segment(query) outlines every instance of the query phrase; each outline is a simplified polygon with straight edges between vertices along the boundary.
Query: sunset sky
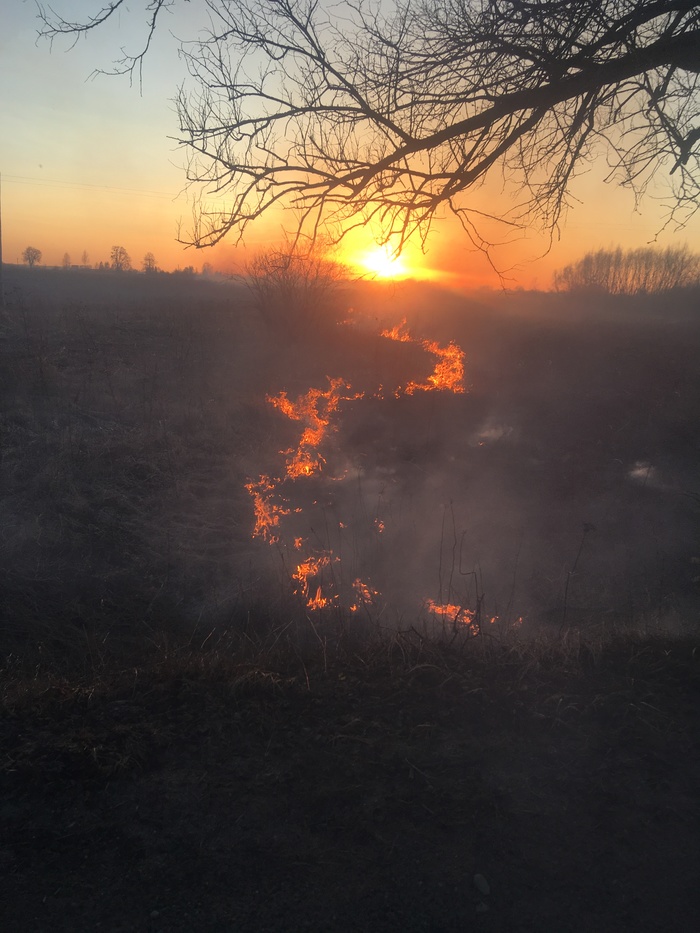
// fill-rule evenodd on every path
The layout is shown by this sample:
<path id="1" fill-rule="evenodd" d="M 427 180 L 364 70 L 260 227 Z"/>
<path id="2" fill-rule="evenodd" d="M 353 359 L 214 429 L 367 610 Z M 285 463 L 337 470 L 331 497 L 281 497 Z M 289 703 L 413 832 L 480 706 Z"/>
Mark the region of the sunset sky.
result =
<path id="1" fill-rule="evenodd" d="M 28 244 L 43 250 L 43 263 L 59 265 L 66 252 L 76 264 L 86 250 L 91 264 L 108 260 L 112 245 L 125 246 L 137 268 L 148 250 L 154 253 L 159 266 L 168 270 L 210 262 L 215 268 L 230 271 L 245 261 L 245 252 L 231 243 L 207 250 L 186 249 L 176 242 L 179 222 L 187 230 L 193 205 L 185 186 L 186 150 L 174 140 L 179 131 L 172 98 L 186 75 L 173 35 L 161 29 L 144 67 L 143 93 L 125 77 L 90 76 L 96 67 L 108 67 L 121 48 L 136 51 L 141 20 L 125 16 L 67 50 L 69 43 L 38 42 L 35 0 L 15 0 L 4 4 L 0 37 L 0 168 L 2 179 L 3 258 L 16 263 Z M 662 190 L 652 191 L 636 214 L 631 193 L 602 182 L 605 170 L 603 157 L 571 190 L 581 203 L 569 212 L 560 240 L 543 259 L 547 241 L 535 231 L 495 255 L 502 269 L 515 265 L 509 274 L 512 286 L 548 288 L 553 271 L 592 249 L 611 246 L 636 247 L 646 245 L 663 225 Z M 408 249 L 403 261 L 405 272 L 438 279 L 454 287 L 499 284 L 484 258 L 471 250 L 464 234 L 453 221 L 436 222 L 424 256 L 417 246 Z M 169 19 L 170 32 L 185 39 L 194 36 L 204 23 L 201 3 L 182 4 Z M 700 217 L 696 217 L 683 232 L 666 231 L 657 241 L 663 246 L 684 244 L 700 252 Z M 283 219 L 251 231 L 244 246 L 253 253 L 281 236 Z M 56 0 L 55 10 L 76 20 L 102 5 L 73 0 Z M 363 258 L 374 248 L 370 237 L 359 235 L 344 248 L 343 259 Z M 494 211 L 499 209 L 500 192 L 494 191 Z"/>

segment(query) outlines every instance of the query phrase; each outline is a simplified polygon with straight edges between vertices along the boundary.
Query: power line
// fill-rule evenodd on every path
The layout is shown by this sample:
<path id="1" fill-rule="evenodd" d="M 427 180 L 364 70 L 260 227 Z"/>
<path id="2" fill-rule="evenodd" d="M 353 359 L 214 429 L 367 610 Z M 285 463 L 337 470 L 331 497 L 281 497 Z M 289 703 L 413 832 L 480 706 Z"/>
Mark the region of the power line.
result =
<path id="1" fill-rule="evenodd" d="M 176 195 L 146 189 L 130 188 L 101 184 L 95 184 L 64 181 L 57 179 L 42 179 L 29 176 L 11 175 L 3 174 L 3 180 L 18 185 L 27 185 L 35 187 L 43 187 L 67 190 L 85 189 L 134 194 L 160 199 L 175 200 Z"/>

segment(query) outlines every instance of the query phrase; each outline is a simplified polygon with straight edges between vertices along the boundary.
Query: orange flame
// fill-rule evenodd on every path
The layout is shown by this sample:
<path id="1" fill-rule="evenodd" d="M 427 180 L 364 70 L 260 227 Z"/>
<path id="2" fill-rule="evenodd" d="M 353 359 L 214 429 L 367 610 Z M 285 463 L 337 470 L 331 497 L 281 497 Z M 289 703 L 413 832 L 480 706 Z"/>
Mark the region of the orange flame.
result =
<path id="1" fill-rule="evenodd" d="M 248 480 L 245 487 L 252 499 L 255 518 L 253 537 L 259 537 L 271 544 L 279 542 L 281 519 L 303 509 L 289 507 L 286 498 L 274 495 L 283 482 L 322 472 L 327 462 L 321 451 L 321 446 L 336 429 L 334 418 L 338 413 L 341 402 L 362 399 L 365 393 L 350 394 L 350 386 L 341 378 L 327 377 L 327 389 L 312 388 L 292 401 L 284 391 L 266 397 L 267 402 L 289 419 L 300 424 L 300 436 L 295 446 L 280 452 L 285 458 L 285 472 L 279 479 L 262 474 L 258 480 Z M 341 560 L 329 550 L 302 560 L 291 574 L 295 594 L 302 599 L 309 610 L 322 610 L 343 602 L 353 613 L 374 604 L 381 593 L 357 577 L 349 588 L 334 576 L 333 565 Z M 435 341 L 413 337 L 408 330 L 405 320 L 390 330 L 383 330 L 382 336 L 396 341 L 416 344 L 435 359 L 434 369 L 424 382 L 411 381 L 396 390 L 395 395 L 434 391 L 447 391 L 459 394 L 464 393 L 465 355 L 461 348 L 452 341 L 446 346 L 441 346 Z M 428 599 L 423 604 L 433 614 L 465 627 L 472 634 L 479 634 L 480 622 L 474 612 L 456 604 L 438 603 Z M 372 522 L 377 536 L 385 532 L 385 523 L 377 516 Z M 301 552 L 306 539 L 299 536 L 290 539 L 294 549 Z M 385 397 L 381 385 L 375 398 Z M 343 530 L 347 525 L 338 520 L 338 529 Z M 342 476 L 330 477 L 341 482 Z"/>
<path id="2" fill-rule="evenodd" d="M 446 603 L 437 603 L 431 599 L 426 599 L 424 602 L 425 607 L 428 611 L 440 616 L 451 617 L 451 621 L 462 621 L 471 620 L 475 614 L 474 611 L 466 609 L 458 604 Z"/>
<path id="3" fill-rule="evenodd" d="M 304 395 L 300 395 L 294 402 L 289 399 L 286 392 L 282 391 L 278 396 L 267 396 L 267 401 L 291 420 L 302 422 L 305 426 L 296 449 L 291 449 L 281 452 L 287 457 L 286 464 L 287 477 L 294 479 L 303 476 L 309 476 L 321 471 L 326 461 L 318 452 L 318 448 L 331 428 L 330 424 L 331 416 L 337 412 L 340 402 L 344 400 L 362 398 L 362 393 L 355 395 L 344 395 L 341 389 L 350 388 L 342 378 L 328 378 L 329 388 L 325 391 L 314 387 Z"/>
<path id="4" fill-rule="evenodd" d="M 307 608 L 314 610 L 319 610 L 328 607 L 332 602 L 329 598 L 322 596 L 322 588 L 318 586 L 315 596 L 311 597 L 307 599 Z"/>
<path id="5" fill-rule="evenodd" d="M 447 619 L 455 626 L 459 624 L 464 625 L 472 635 L 478 635 L 480 632 L 480 626 L 475 620 L 476 613 L 472 610 L 467 609 L 460 605 L 451 603 L 437 603 L 431 599 L 424 599 L 424 605 L 426 609 L 436 615 Z"/>
<path id="6" fill-rule="evenodd" d="M 312 556 L 299 563 L 291 577 L 299 583 L 295 592 L 306 600 L 307 607 L 311 609 L 321 609 L 331 605 L 337 596 L 330 598 L 323 595 L 322 586 L 319 582 L 316 586 L 315 592 L 312 596 L 310 581 L 321 576 L 324 568 L 330 567 L 333 562 L 339 562 L 340 558 L 333 557 L 329 554 L 324 554 L 317 556 Z"/>
<path id="7" fill-rule="evenodd" d="M 360 608 L 374 605 L 376 598 L 380 596 L 380 592 L 362 581 L 358 578 L 353 582 L 352 587 L 356 594 L 357 600 L 349 606 L 350 611 L 354 613 L 359 612 Z"/>
<path id="8" fill-rule="evenodd" d="M 272 530 L 279 527 L 281 517 L 290 514 L 290 509 L 276 504 L 271 501 L 271 496 L 276 487 L 274 482 L 268 476 L 263 474 L 258 481 L 251 480 L 244 486 L 253 499 L 253 504 L 255 519 L 255 524 L 252 536 L 262 538 L 272 544 L 278 542 L 279 536 Z"/>
<path id="9" fill-rule="evenodd" d="M 376 597 L 380 595 L 378 590 L 374 589 L 364 582 L 357 578 L 352 585 L 360 601 L 366 604 L 370 605 L 374 603 Z"/>
<path id="10" fill-rule="evenodd" d="M 445 347 L 441 347 L 437 342 L 426 339 L 413 338 L 406 328 L 406 319 L 390 330 L 386 329 L 381 332 L 381 336 L 400 342 L 410 342 L 421 346 L 437 359 L 433 372 L 424 383 L 409 382 L 403 391 L 410 396 L 418 391 L 450 391 L 456 394 L 461 394 L 465 393 L 464 380 L 464 352 L 457 344 L 452 341 Z M 402 390 L 398 389 L 395 394 L 400 395 Z"/>
<path id="11" fill-rule="evenodd" d="M 455 342 L 450 342 L 447 347 L 441 347 L 434 341 L 422 340 L 421 344 L 428 352 L 437 357 L 437 362 L 433 372 L 428 378 L 426 383 L 409 383 L 406 389 L 406 394 L 412 394 L 417 391 L 450 391 L 456 394 L 461 394 L 465 393 L 464 380 L 464 352 Z"/>

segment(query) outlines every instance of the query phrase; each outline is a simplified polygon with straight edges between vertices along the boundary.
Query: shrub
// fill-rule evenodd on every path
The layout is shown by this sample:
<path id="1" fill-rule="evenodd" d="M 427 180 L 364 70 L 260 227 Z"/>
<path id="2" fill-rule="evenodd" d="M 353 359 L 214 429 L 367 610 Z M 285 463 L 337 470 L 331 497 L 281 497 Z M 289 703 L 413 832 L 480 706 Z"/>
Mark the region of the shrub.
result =
<path id="1" fill-rule="evenodd" d="M 255 256 L 246 268 L 245 283 L 252 295 L 254 304 L 264 321 L 272 330 L 290 335 L 297 333 L 303 334 L 325 323 L 336 323 L 338 314 L 338 306 L 334 298 L 345 277 L 345 269 L 339 264 L 315 253 L 304 254 L 293 246 L 288 248 L 273 248 Z"/>

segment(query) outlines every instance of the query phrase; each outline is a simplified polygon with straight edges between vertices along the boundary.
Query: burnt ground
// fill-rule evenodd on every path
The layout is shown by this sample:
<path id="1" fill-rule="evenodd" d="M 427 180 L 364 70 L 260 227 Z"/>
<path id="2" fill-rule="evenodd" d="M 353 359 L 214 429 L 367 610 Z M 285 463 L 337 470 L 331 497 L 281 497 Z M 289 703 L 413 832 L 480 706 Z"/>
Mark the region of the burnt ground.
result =
<path id="1" fill-rule="evenodd" d="M 64 931 L 379 931 L 686 931 L 695 928 L 699 908 L 700 675 L 696 642 L 634 639 L 591 649 L 572 637 L 568 649 L 519 644 L 493 649 L 473 639 L 460 651 L 441 649 L 404 635 L 359 658 L 274 671 L 201 656 L 81 678 L 6 678 L 2 722 L 0 884 L 4 931 Z"/>

